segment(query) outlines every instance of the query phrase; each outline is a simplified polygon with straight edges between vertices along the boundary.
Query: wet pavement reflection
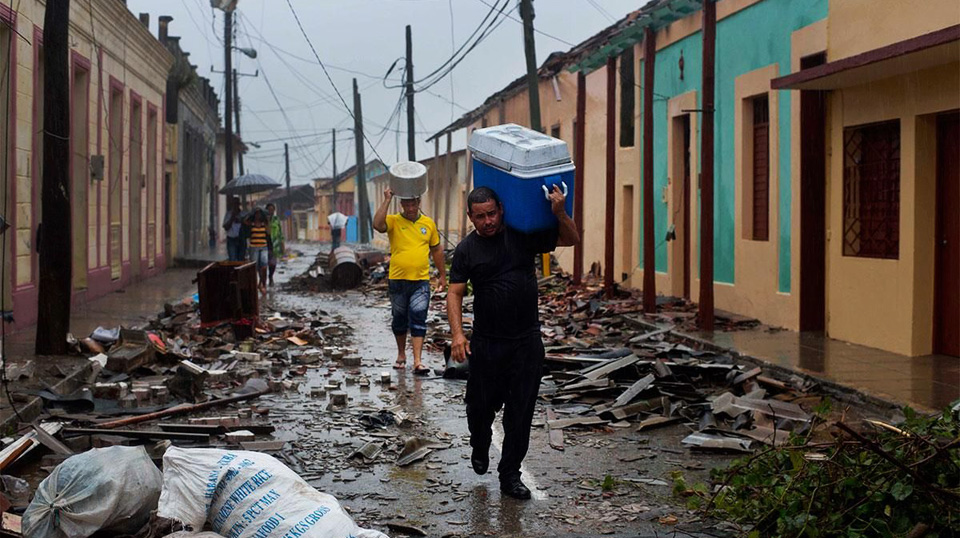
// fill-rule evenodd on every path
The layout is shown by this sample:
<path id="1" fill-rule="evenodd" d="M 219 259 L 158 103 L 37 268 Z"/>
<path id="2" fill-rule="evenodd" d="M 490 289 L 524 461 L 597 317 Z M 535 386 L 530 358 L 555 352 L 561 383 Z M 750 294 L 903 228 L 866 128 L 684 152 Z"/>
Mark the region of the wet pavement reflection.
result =
<path id="1" fill-rule="evenodd" d="M 352 329 L 344 345 L 355 348 L 362 359 L 358 373 L 325 361 L 310 369 L 297 391 L 262 398 L 277 429 L 274 436 L 290 442 L 281 457 L 313 486 L 338 498 L 361 525 L 386 530 L 391 523 L 421 528 L 428 536 L 489 536 L 634 535 L 672 534 L 673 529 L 656 523 L 657 514 L 676 513 L 682 520 L 687 511 L 673 505 L 669 487 L 641 487 L 627 480 L 642 476 L 667 480 L 677 461 L 690 457 L 679 445 L 682 431 L 670 428 L 661 430 L 665 442 L 628 430 L 567 431 L 567 449 L 562 453 L 549 447 L 543 428 L 534 427 L 523 476 L 535 491 L 534 501 L 518 501 L 501 495 L 495 470 L 499 455 L 496 447 L 491 448 L 491 473 L 477 477 L 468 464 L 470 451 L 464 403 L 465 382 L 412 375 L 410 359 L 403 370 L 392 369 L 397 350 L 390 330 L 388 300 L 384 291 L 313 294 L 281 291 L 281 283 L 308 269 L 317 247 L 299 245 L 305 256 L 285 264 L 278 273 L 278 287 L 271 291 L 266 305 L 274 311 L 323 311 L 340 317 Z M 419 437 L 444 444 L 422 459 L 403 468 L 395 463 L 406 438 Z M 396 405 L 410 417 L 404 424 L 378 429 L 363 429 L 359 418 Z M 339 381 L 350 399 L 346 409 L 330 408 L 328 397 L 311 398 L 311 389 L 332 381 Z M 705 480 L 709 468 L 728 462 L 729 456 L 697 456 L 704 469 L 686 472 L 690 479 Z M 370 463 L 348 457 L 369 441 L 383 443 L 383 451 Z M 443 354 L 425 348 L 424 364 L 432 368 L 442 368 Z M 621 486 L 606 496 L 597 485 L 609 473 Z M 636 515 L 619 509 L 627 504 L 648 506 L 649 513 Z M 371 379 L 369 389 L 347 381 L 359 373 Z M 660 452 L 661 458 L 635 459 L 639 448 Z M 388 371 L 392 382 L 388 387 L 377 383 L 382 373 Z M 543 422 L 545 413 L 539 405 L 533 420 Z"/>

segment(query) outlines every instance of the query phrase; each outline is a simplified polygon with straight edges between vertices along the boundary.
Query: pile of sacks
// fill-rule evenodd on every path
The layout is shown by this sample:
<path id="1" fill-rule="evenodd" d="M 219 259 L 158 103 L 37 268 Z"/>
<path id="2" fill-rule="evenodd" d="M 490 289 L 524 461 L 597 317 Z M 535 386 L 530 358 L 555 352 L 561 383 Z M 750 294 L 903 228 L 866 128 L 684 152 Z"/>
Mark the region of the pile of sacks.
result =
<path id="1" fill-rule="evenodd" d="M 181 525 L 185 532 L 170 536 L 180 538 L 261 538 L 273 536 L 387 538 L 382 532 L 359 528 L 334 498 L 311 487 L 295 473 L 271 456 L 256 452 L 213 449 L 186 449 L 171 447 L 164 454 L 162 475 L 143 448 L 117 446 L 89 451 L 64 460 L 40 485 L 23 518 L 23 534 L 32 538 L 68 538 L 86 537 L 101 531 L 122 534 L 135 534 L 148 523 L 152 513 Z"/>

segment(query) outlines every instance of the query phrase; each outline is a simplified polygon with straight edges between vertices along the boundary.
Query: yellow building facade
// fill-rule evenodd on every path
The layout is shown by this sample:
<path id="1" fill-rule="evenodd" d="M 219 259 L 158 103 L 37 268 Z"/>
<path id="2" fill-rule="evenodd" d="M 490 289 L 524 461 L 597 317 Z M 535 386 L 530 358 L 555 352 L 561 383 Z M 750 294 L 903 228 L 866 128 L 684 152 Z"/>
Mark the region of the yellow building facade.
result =
<path id="1" fill-rule="evenodd" d="M 73 280 L 75 301 L 82 302 L 163 270 L 167 262 L 163 238 L 164 92 L 172 57 L 120 0 L 72 2 L 70 7 L 69 56 L 71 139 L 69 170 L 71 187 L 73 242 Z M 43 73 L 42 34 L 45 3 L 35 0 L 0 2 L 0 71 L 2 78 L 4 162 L 3 212 L 12 229 L 7 231 L 4 249 L 3 311 L 12 311 L 16 327 L 29 325 L 37 318 L 38 238 L 42 227 L 40 189 L 42 174 Z"/>

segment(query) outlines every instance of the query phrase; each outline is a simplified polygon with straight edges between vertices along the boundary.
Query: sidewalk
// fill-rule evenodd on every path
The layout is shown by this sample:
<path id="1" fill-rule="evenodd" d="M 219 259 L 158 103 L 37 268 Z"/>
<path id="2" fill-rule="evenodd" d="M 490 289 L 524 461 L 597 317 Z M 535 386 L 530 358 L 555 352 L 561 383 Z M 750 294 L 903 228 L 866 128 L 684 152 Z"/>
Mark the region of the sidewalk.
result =
<path id="1" fill-rule="evenodd" d="M 960 397 L 960 358 L 939 355 L 909 357 L 829 338 L 817 333 L 801 333 L 787 330 L 772 332 L 759 329 L 741 331 L 708 333 L 696 332 L 687 335 L 693 339 L 775 365 L 797 371 L 884 399 L 932 410 L 940 410 Z"/>

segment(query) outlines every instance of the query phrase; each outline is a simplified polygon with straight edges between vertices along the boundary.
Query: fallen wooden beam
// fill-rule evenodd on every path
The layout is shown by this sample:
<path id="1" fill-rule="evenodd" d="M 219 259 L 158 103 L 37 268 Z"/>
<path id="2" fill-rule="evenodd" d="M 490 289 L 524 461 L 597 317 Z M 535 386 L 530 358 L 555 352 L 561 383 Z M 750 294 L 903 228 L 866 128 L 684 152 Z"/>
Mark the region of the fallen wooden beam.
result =
<path id="1" fill-rule="evenodd" d="M 629 403 L 638 395 L 652 385 L 655 379 L 654 374 L 648 374 L 648 375 L 640 379 L 622 393 L 613 403 L 612 407 L 620 407 Z"/>
<path id="2" fill-rule="evenodd" d="M 270 393 L 269 389 L 226 398 L 223 398 L 199 404 L 187 405 L 183 405 L 156 412 L 97 424 L 101 428 L 107 429 L 150 421 L 166 417 L 202 411 L 214 407 L 247 400 L 255 398 Z"/>
<path id="3" fill-rule="evenodd" d="M 65 435 L 111 435 L 139 439 L 163 439 L 185 441 L 209 442 L 210 438 L 209 434 L 156 431 L 132 430 L 107 429 L 99 428 L 64 428 L 62 432 Z"/>
<path id="4" fill-rule="evenodd" d="M 549 430 L 557 429 L 561 429 L 572 426 L 589 426 L 606 424 L 608 421 L 595 416 L 593 417 L 583 417 L 563 419 L 559 419 L 551 421 L 547 421 L 547 426 Z"/>
<path id="5" fill-rule="evenodd" d="M 547 420 L 546 425 L 548 433 L 548 437 L 549 445 L 553 448 L 561 451 L 565 450 L 564 443 L 564 437 L 562 429 L 550 427 L 550 423 L 556 421 L 557 417 L 555 412 L 552 408 L 547 408 L 546 411 Z"/>

